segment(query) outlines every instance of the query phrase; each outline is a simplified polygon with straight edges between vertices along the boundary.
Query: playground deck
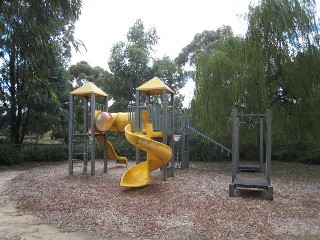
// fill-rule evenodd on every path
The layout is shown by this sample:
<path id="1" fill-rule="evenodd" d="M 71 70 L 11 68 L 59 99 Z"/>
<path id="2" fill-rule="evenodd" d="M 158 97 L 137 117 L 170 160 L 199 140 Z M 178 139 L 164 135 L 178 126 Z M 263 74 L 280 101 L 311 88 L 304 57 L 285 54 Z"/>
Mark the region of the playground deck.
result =
<path id="1" fill-rule="evenodd" d="M 235 196 L 234 195 L 235 188 L 239 188 L 258 189 L 262 189 L 267 191 L 267 199 L 272 200 L 273 198 L 273 187 L 271 186 L 266 178 L 252 178 L 236 177 L 233 182 L 233 183 L 229 185 L 229 196 L 231 197 Z"/>

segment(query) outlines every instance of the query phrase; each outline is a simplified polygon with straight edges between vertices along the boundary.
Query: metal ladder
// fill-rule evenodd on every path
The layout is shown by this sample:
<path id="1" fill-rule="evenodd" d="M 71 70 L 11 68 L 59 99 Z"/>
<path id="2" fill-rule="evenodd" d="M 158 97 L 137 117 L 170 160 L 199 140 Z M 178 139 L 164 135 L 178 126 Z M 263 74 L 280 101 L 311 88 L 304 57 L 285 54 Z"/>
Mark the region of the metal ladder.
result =
<path id="1" fill-rule="evenodd" d="M 82 174 L 87 174 L 88 168 L 89 156 L 89 152 L 90 138 L 89 134 L 74 134 L 73 141 L 73 146 L 72 151 L 73 149 L 72 156 L 72 160 L 73 168 L 83 168 Z"/>

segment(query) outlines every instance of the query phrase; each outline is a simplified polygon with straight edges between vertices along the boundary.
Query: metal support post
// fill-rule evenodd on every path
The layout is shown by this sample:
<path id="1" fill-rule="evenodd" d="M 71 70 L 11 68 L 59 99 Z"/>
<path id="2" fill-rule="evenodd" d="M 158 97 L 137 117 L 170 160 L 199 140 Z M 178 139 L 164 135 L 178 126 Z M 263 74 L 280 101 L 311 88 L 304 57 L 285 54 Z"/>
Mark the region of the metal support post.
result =
<path id="1" fill-rule="evenodd" d="M 69 175 L 72 175 L 73 173 L 73 122 L 74 118 L 73 114 L 74 110 L 73 111 L 74 105 L 74 96 L 72 95 L 70 95 L 69 112 L 69 162 Z"/>
<path id="2" fill-rule="evenodd" d="M 264 153 L 264 119 L 262 116 L 260 119 L 260 137 L 259 135 L 260 141 L 260 149 L 259 147 L 260 153 L 260 160 L 259 162 L 260 172 L 262 172 L 263 165 Z"/>
<path id="3" fill-rule="evenodd" d="M 162 100 L 163 104 L 162 115 L 162 125 L 163 139 L 163 143 L 166 144 L 167 144 L 167 92 L 165 88 L 162 93 Z M 168 177 L 167 172 L 167 165 L 166 165 L 164 166 L 163 167 L 163 180 L 166 181 Z"/>
<path id="4" fill-rule="evenodd" d="M 238 151 L 236 150 L 239 148 L 238 139 L 238 134 L 239 126 L 238 122 L 237 109 L 233 109 L 232 113 L 233 119 L 233 128 L 232 145 L 232 181 L 233 183 L 236 177 L 237 167 L 237 161 L 239 160 L 237 154 Z"/>
<path id="5" fill-rule="evenodd" d="M 175 162 L 174 153 L 174 94 L 170 94 L 171 98 L 170 100 L 171 110 L 171 120 L 169 124 L 171 124 L 170 131 L 170 139 L 169 146 L 171 147 L 172 151 L 172 155 L 170 163 L 170 172 L 169 177 L 174 177 Z"/>
<path id="6" fill-rule="evenodd" d="M 267 180 L 270 186 L 271 182 L 270 176 L 271 174 L 271 152 L 272 130 L 271 132 L 272 126 L 272 111 L 273 110 L 269 109 L 267 111 L 267 134 L 266 159 L 266 170 Z"/>
<path id="7" fill-rule="evenodd" d="M 139 130 L 141 126 L 140 125 L 140 95 L 139 91 L 136 91 L 136 102 L 135 117 L 134 115 L 135 119 L 135 129 Z M 135 156 L 136 154 L 136 164 L 139 164 L 140 162 L 140 152 L 139 148 L 135 147 L 136 152 Z"/>
<path id="8" fill-rule="evenodd" d="M 88 140 L 89 136 L 88 129 L 88 100 L 85 96 L 84 100 L 84 104 L 83 119 L 83 153 L 82 151 L 83 159 L 83 173 L 86 174 L 87 174 L 88 162 L 88 150 L 87 152 L 88 144 Z"/>
<path id="9" fill-rule="evenodd" d="M 95 115 L 95 94 L 93 93 L 91 93 L 91 97 L 90 106 L 91 110 L 90 112 L 91 120 L 91 138 L 90 136 L 91 144 L 91 175 L 94 176 L 95 174 L 95 121 L 94 123 Z"/>
<path id="10" fill-rule="evenodd" d="M 108 143 L 107 145 L 108 137 L 108 132 L 109 131 L 105 132 L 104 137 L 104 147 L 103 145 L 104 152 L 103 156 L 104 166 L 103 172 L 106 173 L 107 173 L 107 167 L 108 163 L 107 159 Z M 106 95 L 105 100 L 105 104 L 106 108 L 105 111 L 108 112 L 108 98 Z"/>

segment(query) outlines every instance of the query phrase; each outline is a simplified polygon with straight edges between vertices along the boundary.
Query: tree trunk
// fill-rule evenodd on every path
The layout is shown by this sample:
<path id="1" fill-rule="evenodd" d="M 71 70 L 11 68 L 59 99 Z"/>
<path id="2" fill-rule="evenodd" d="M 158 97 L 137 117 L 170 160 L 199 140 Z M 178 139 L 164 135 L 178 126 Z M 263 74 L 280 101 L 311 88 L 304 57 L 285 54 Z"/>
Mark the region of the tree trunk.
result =
<path id="1" fill-rule="evenodd" d="M 9 68 L 9 75 L 10 81 L 9 79 L 10 85 L 9 87 L 10 97 L 10 140 L 12 144 L 20 144 L 19 131 L 19 121 L 17 121 L 17 101 L 16 96 L 17 98 L 16 87 L 16 80 L 17 82 L 16 75 L 16 59 L 15 50 L 12 51 L 10 55 Z"/>

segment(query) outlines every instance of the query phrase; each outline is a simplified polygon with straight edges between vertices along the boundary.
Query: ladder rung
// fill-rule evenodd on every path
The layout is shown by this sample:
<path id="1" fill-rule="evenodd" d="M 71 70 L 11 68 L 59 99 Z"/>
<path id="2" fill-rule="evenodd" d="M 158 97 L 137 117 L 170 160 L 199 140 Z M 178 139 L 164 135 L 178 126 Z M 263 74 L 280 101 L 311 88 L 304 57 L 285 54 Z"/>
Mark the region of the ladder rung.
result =
<path id="1" fill-rule="evenodd" d="M 72 159 L 72 161 L 79 161 L 83 162 L 85 160 L 81 159 Z M 90 162 L 91 160 L 92 159 L 88 159 L 87 162 Z"/>

